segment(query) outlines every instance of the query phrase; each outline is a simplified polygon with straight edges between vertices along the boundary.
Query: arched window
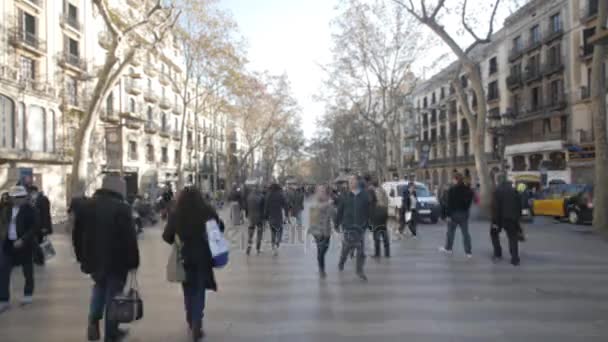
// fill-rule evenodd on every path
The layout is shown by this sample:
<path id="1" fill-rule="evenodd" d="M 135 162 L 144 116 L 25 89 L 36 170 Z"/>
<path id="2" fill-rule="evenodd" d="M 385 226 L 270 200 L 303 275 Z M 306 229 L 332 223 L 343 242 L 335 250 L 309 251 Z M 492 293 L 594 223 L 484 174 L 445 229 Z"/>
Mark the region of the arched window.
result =
<path id="1" fill-rule="evenodd" d="M 0 95 L 0 148 L 15 148 L 15 127 L 16 129 L 15 120 L 15 105 L 13 101 L 9 98 L 3 95 Z"/>
<path id="2" fill-rule="evenodd" d="M 46 124 L 45 111 L 42 107 L 35 105 L 31 105 L 26 119 L 27 133 L 27 149 L 31 151 L 36 151 L 41 152 L 45 151 L 45 140 Z"/>
<path id="3" fill-rule="evenodd" d="M 132 98 L 130 98 L 129 101 L 129 112 L 134 113 L 136 113 L 136 103 L 134 99 Z"/>
<path id="4" fill-rule="evenodd" d="M 114 109 L 113 110 L 114 105 L 113 92 L 110 92 L 106 99 L 106 115 L 109 116 L 113 115 Z"/>
<path id="5" fill-rule="evenodd" d="M 179 130 L 179 123 L 177 118 L 175 118 L 174 121 L 174 130 Z"/>
<path id="6" fill-rule="evenodd" d="M 46 137 L 45 142 L 46 152 L 54 153 L 56 148 L 55 143 L 55 129 L 56 131 L 55 112 L 51 109 L 46 117 Z"/>
<path id="7" fill-rule="evenodd" d="M 167 117 L 166 113 L 162 113 L 161 120 L 161 128 L 164 132 L 165 131 L 167 130 L 167 126 L 168 122 L 167 121 Z"/>
<path id="8" fill-rule="evenodd" d="M 154 120 L 153 115 L 153 110 L 151 106 L 148 106 L 147 111 L 147 120 L 148 122 L 152 122 Z"/>

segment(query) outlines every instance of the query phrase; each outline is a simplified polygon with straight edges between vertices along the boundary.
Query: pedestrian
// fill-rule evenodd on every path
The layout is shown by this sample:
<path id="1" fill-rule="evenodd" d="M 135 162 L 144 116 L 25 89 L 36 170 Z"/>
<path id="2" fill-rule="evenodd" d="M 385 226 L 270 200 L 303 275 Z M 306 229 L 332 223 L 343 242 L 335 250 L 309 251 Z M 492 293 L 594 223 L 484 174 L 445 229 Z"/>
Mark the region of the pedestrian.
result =
<path id="1" fill-rule="evenodd" d="M 214 220 L 218 223 L 222 232 L 224 226 L 212 205 L 204 200 L 202 193 L 196 187 L 189 187 L 180 192 L 175 208 L 170 214 L 168 221 L 163 233 L 163 240 L 170 244 L 174 244 L 178 236 L 181 244 L 181 255 L 186 277 L 182 285 L 186 318 L 190 333 L 194 341 L 204 338 L 203 322 L 206 299 L 206 290 L 217 291 L 217 285 L 214 274 L 212 256 L 208 240 L 206 226 L 207 222 Z"/>
<path id="2" fill-rule="evenodd" d="M 45 263 L 44 255 L 42 250 L 39 246 L 47 237 L 53 233 L 52 217 L 50 211 L 50 202 L 47 196 L 43 192 L 38 190 L 38 187 L 31 185 L 27 190 L 32 204 L 37 211 L 39 217 L 40 229 L 38 234 L 36 237 L 37 246 L 34 247 L 34 262 L 39 265 L 44 265 Z"/>
<path id="3" fill-rule="evenodd" d="M 338 208 L 336 223 L 337 229 L 341 228 L 344 234 L 343 243 L 339 264 L 339 270 L 343 271 L 346 260 L 350 252 L 354 250 L 356 253 L 356 270 L 357 274 L 362 281 L 368 280 L 364 273 L 364 264 L 365 260 L 364 247 L 365 230 L 368 228 L 370 220 L 370 202 L 368 192 L 361 189 L 361 181 L 359 176 L 354 175 L 349 178 L 349 192 L 344 194 Z"/>
<path id="4" fill-rule="evenodd" d="M 22 186 L 14 186 L 9 190 L 10 201 L 5 203 L 3 209 L 0 213 L 0 314 L 10 308 L 10 282 L 12 270 L 16 266 L 21 265 L 25 280 L 24 289 L 24 295 L 21 301 L 21 305 L 27 305 L 32 303 L 34 291 L 34 278 L 33 251 L 36 244 L 36 238 L 39 233 L 39 218 L 35 209 L 28 200 L 28 195 L 26 189 Z"/>
<path id="5" fill-rule="evenodd" d="M 313 237 L 317 246 L 317 257 L 319 274 L 321 278 L 326 278 L 326 268 L 325 257 L 329 248 L 332 231 L 332 222 L 335 223 L 336 217 L 336 210 L 331 200 L 328 187 L 320 184 L 316 189 L 314 197 L 309 209 L 309 232 Z"/>
<path id="6" fill-rule="evenodd" d="M 140 257 L 134 222 L 130 205 L 125 202 L 126 186 L 124 179 L 117 175 L 106 175 L 103 180 L 101 188 L 96 191 L 91 199 L 81 198 L 73 203 L 74 218 L 75 224 L 73 238 L 77 243 L 74 247 L 77 258 L 81 264 L 81 269 L 85 274 L 89 274 L 94 282 L 90 304 L 89 321 L 87 332 L 89 342 L 100 340 L 100 332 L 99 321 L 105 316 L 104 341 L 120 341 L 127 335 L 127 331 L 119 328 L 119 323 L 109 319 L 108 314 L 109 305 L 114 297 L 122 291 L 126 283 L 128 274 L 138 269 L 140 262 Z"/>
<path id="7" fill-rule="evenodd" d="M 462 234 L 465 253 L 468 258 L 472 258 L 472 254 L 471 239 L 468 227 L 469 212 L 473 201 L 474 194 L 470 187 L 465 184 L 463 176 L 459 173 L 453 174 L 453 186 L 448 190 L 446 211 L 448 227 L 445 246 L 440 247 L 440 251 L 447 254 L 452 254 L 452 250 L 456 228 L 460 227 Z"/>
<path id="8" fill-rule="evenodd" d="M 287 201 L 279 184 L 273 183 L 270 187 L 268 192 L 264 200 L 264 217 L 268 220 L 271 230 L 271 238 L 273 253 L 274 257 L 278 255 L 278 251 L 282 238 L 284 218 L 287 217 L 288 207 Z"/>
<path id="9" fill-rule="evenodd" d="M 304 208 L 304 193 L 302 188 L 298 188 L 293 191 L 293 203 L 291 204 L 292 208 L 292 213 L 296 220 L 296 223 L 299 228 L 303 227 L 302 226 L 302 215 Z"/>
<path id="10" fill-rule="evenodd" d="M 248 244 L 246 252 L 248 256 L 251 252 L 252 245 L 253 243 L 253 239 L 257 228 L 257 233 L 256 250 L 257 254 L 261 254 L 261 246 L 263 238 L 264 228 L 264 198 L 259 188 L 256 185 L 249 193 L 246 204 L 247 206 L 247 214 L 249 222 L 248 233 Z"/>
<path id="11" fill-rule="evenodd" d="M 401 212 L 403 213 L 402 217 L 400 221 L 400 232 L 402 236 L 406 224 L 414 239 L 417 237 L 417 225 L 418 217 L 417 212 L 418 200 L 415 183 L 410 181 L 408 185 L 403 191 L 402 196 L 402 207 Z"/>
<path id="12" fill-rule="evenodd" d="M 374 241 L 375 252 L 374 255 L 378 259 L 381 255 L 381 241 L 384 247 L 384 254 L 386 258 L 390 258 L 390 239 L 388 233 L 388 204 L 389 200 L 386 192 L 379 184 L 378 180 L 374 180 L 370 182 L 371 188 L 374 194 L 374 204 L 371 210 L 371 222 Z"/>
<path id="13" fill-rule="evenodd" d="M 496 261 L 502 259 L 502 250 L 500 242 L 500 233 L 503 229 L 507 235 L 509 243 L 509 249 L 511 256 L 511 264 L 517 267 L 520 263 L 519 251 L 518 246 L 520 234 L 520 220 L 522 208 L 522 203 L 518 191 L 513 188 L 512 183 L 506 180 L 506 177 L 502 176 L 501 183 L 495 191 L 493 195 L 492 212 L 492 224 L 490 234 L 493 247 L 493 259 Z"/>

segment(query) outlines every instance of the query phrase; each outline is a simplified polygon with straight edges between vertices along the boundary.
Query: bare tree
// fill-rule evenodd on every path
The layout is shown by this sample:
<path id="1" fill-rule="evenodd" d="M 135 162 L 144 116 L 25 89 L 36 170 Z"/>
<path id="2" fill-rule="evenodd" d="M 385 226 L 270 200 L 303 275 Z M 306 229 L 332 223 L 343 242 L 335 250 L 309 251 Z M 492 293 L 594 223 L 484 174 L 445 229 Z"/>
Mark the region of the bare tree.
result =
<path id="1" fill-rule="evenodd" d="M 488 29 L 485 35 L 478 35 L 468 21 L 470 17 L 467 13 L 467 0 L 462 0 L 460 9 L 461 23 L 465 32 L 473 38 L 474 42 L 464 49 L 459 45 L 454 34 L 455 30 L 448 31 L 439 21 L 442 10 L 446 10 L 446 0 L 439 0 L 433 8 L 426 0 L 420 0 L 420 5 L 417 7 L 412 0 L 407 1 L 391 0 L 404 8 L 421 23 L 425 25 L 430 29 L 452 50 L 471 85 L 473 95 L 477 101 L 478 108 L 474 111 L 471 107 L 468 97 L 460 82 L 460 72 L 455 74 L 455 78 L 452 84 L 455 89 L 462 113 L 468 123 L 471 134 L 471 145 L 475 158 L 475 163 L 481 189 L 481 206 L 484 213 L 489 211 L 491 192 L 491 181 L 485 151 L 487 108 L 487 104 L 480 66 L 478 61 L 471 56 L 471 52 L 479 46 L 490 42 L 494 29 L 494 23 L 500 0 L 491 0 L 492 8 L 491 13 L 488 17 Z"/>
<path id="2" fill-rule="evenodd" d="M 327 94 L 323 97 L 335 108 L 350 112 L 366 121 L 370 127 L 367 137 L 371 138 L 370 145 L 377 175 L 381 179 L 387 179 L 387 152 L 389 146 L 397 150 L 393 153 L 401 155 L 400 133 L 401 121 L 400 110 L 403 106 L 406 98 L 414 88 L 415 79 L 411 70 L 412 64 L 421 56 L 421 52 L 426 48 L 424 38 L 421 34 L 419 23 L 407 16 L 401 6 L 387 5 L 384 1 L 376 0 L 367 2 L 356 0 L 348 0 L 344 12 L 333 22 L 338 32 L 334 35 L 333 62 L 325 68 L 328 74 L 326 82 Z M 397 158 L 398 163 L 397 168 L 402 169 L 401 158 Z"/>
<path id="3" fill-rule="evenodd" d="M 608 171 L 608 149 L 606 101 L 606 84 L 604 69 L 607 54 L 606 52 L 608 41 L 604 40 L 599 42 L 594 45 L 592 68 L 593 72 L 591 77 L 591 110 L 593 114 L 593 129 L 595 140 L 595 149 L 596 153 L 595 164 L 594 205 L 595 209 L 593 215 L 593 224 L 596 229 L 607 229 L 608 225 L 608 212 L 604 209 L 608 208 L 608 178 L 605 176 Z M 599 4 L 596 34 L 599 35 L 606 32 L 606 24 L 608 17 L 608 5 L 607 1 L 600 1 Z"/>
<path id="4" fill-rule="evenodd" d="M 74 143 L 74 156 L 72 164 L 71 181 L 71 197 L 84 195 L 86 191 L 86 180 L 89 152 L 92 135 L 95 129 L 104 100 L 110 90 L 114 86 L 136 54 L 143 52 L 148 53 L 160 47 L 168 34 L 174 26 L 180 14 L 170 5 L 163 5 L 163 1 L 159 0 L 146 2 L 146 6 L 138 17 L 126 18 L 120 15 L 117 9 L 110 6 L 107 0 L 91 0 L 104 22 L 109 36 L 109 42 L 103 64 L 93 80 L 93 89 L 85 104 L 85 110 L 79 124 Z"/>

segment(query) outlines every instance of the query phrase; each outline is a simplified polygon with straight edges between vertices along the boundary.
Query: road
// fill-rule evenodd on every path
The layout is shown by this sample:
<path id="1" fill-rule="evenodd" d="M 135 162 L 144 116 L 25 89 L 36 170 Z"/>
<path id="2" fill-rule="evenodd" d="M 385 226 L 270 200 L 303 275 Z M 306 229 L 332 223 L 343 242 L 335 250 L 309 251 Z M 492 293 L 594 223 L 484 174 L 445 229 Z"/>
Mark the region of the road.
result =
<path id="1" fill-rule="evenodd" d="M 528 241 L 522 246 L 522 266 L 515 269 L 506 261 L 495 265 L 490 260 L 490 247 L 487 224 L 472 223 L 474 258 L 469 261 L 465 259 L 459 234 L 456 241 L 454 257 L 447 257 L 438 253 L 436 248 L 444 241 L 444 224 L 421 226 L 419 240 L 393 241 L 393 259 L 367 260 L 368 283 L 362 283 L 355 277 L 353 264 L 350 260 L 344 273 L 336 272 L 338 242 L 334 238 L 328 260 L 328 277 L 325 281 L 318 278 L 314 251 L 295 234 L 290 235 L 278 258 L 271 257 L 268 245 L 263 255 L 246 257 L 237 241 L 233 241 L 230 266 L 216 273 L 221 291 L 209 295 L 205 323 L 208 341 L 220 342 L 327 341 L 448 341 L 452 342 L 523 341 L 606 342 L 608 335 L 608 244 L 585 228 L 577 232 L 572 226 L 544 221 L 527 227 Z M 21 272 L 14 272 L 13 309 L 0 316 L 0 342 L 33 341 L 57 342 L 84 341 L 91 281 L 81 273 L 70 252 L 69 239 L 65 236 L 53 236 L 59 254 L 46 268 L 36 270 L 37 287 L 34 305 L 24 308 L 17 307 L 22 284 Z M 143 259 L 139 280 L 145 303 L 145 319 L 131 326 L 130 342 L 188 341 L 179 286 L 165 282 L 165 267 L 169 248 L 160 241 L 160 228 L 147 229 L 140 242 Z M 232 240 L 242 241 L 243 227 L 232 227 L 229 234 Z"/>

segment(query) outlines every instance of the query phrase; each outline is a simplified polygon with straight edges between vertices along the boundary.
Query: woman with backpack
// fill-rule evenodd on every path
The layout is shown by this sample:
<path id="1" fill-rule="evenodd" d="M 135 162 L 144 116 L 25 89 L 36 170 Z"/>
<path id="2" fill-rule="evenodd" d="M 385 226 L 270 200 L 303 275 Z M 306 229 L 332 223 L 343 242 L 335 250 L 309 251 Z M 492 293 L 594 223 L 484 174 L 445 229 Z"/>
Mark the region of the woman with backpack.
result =
<path id="1" fill-rule="evenodd" d="M 215 221 L 223 232 L 223 224 L 214 208 L 205 200 L 202 193 L 194 187 L 188 187 L 179 193 L 175 208 L 170 212 L 167 224 L 163 233 L 163 239 L 169 244 L 178 243 L 182 262 L 185 273 L 185 279 L 182 284 L 187 322 L 194 341 L 198 341 L 204 337 L 203 322 L 205 303 L 205 290 L 218 291 L 213 269 L 213 259 L 207 236 L 207 224 L 211 221 Z"/>

